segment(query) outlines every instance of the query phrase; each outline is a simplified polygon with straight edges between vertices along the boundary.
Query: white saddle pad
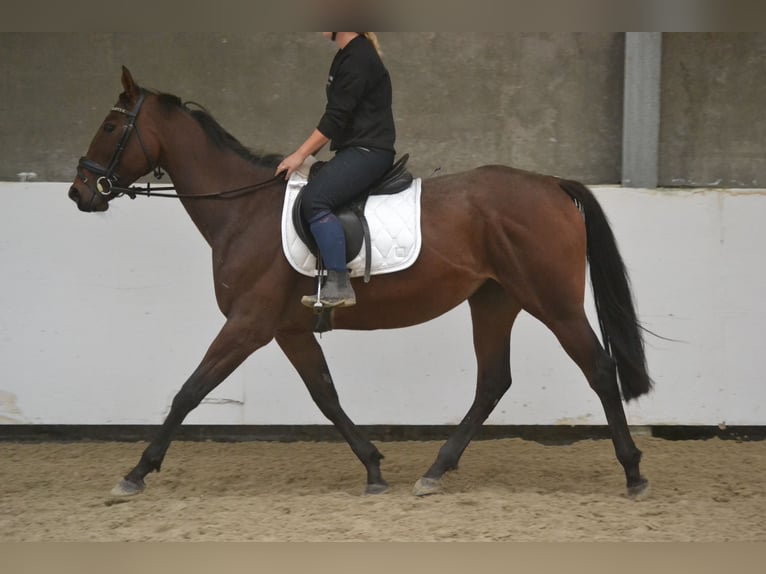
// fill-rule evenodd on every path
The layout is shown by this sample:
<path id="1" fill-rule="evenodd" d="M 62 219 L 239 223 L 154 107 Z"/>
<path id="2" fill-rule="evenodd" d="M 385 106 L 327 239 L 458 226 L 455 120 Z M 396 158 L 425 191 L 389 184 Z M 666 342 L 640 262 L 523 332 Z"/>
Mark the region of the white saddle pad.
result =
<path id="1" fill-rule="evenodd" d="M 407 190 L 391 195 L 378 195 L 370 196 L 366 204 L 365 213 L 370 230 L 371 244 L 371 274 L 391 273 L 405 269 L 412 265 L 419 255 L 421 247 L 420 212 L 421 178 L 416 178 Z M 293 206 L 300 191 L 307 182 L 306 176 L 296 171 L 291 177 L 286 188 L 282 217 L 282 240 L 284 253 L 291 266 L 302 275 L 312 276 L 316 275 L 316 259 L 296 232 L 292 217 Z M 363 276 L 365 267 L 365 247 L 363 242 L 360 252 L 347 264 L 351 277 Z"/>

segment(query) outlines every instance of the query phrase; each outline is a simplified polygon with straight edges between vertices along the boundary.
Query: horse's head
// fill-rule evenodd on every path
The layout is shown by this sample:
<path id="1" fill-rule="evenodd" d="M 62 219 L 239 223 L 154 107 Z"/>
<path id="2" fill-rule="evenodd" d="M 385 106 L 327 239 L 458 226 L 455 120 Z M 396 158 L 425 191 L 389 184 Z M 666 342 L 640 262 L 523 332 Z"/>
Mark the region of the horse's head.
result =
<path id="1" fill-rule="evenodd" d="M 158 143 L 146 139 L 146 129 L 143 137 L 139 128 L 142 123 L 139 114 L 148 94 L 135 83 L 129 70 L 123 66 L 122 71 L 122 82 L 123 90 L 117 102 L 101 124 L 91 143 L 85 156 L 80 158 L 77 169 L 77 175 L 68 193 L 69 197 L 77 203 L 79 209 L 86 212 L 103 211 L 107 210 L 111 199 L 122 195 L 128 186 L 151 171 L 159 171 L 156 162 Z"/>

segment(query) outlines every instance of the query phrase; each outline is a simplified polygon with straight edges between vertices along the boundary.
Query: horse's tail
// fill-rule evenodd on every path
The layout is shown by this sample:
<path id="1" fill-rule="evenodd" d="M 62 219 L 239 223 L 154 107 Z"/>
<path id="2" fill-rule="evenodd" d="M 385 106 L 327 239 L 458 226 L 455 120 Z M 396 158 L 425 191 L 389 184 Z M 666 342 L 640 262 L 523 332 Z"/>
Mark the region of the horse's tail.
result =
<path id="1" fill-rule="evenodd" d="M 587 241 L 587 258 L 589 265 L 595 305 L 605 350 L 615 360 L 623 398 L 628 401 L 651 391 L 653 383 L 648 375 L 641 327 L 637 319 L 628 275 L 606 215 L 592 192 L 581 183 L 568 180 L 559 180 L 561 188 L 580 205 L 584 216 Z"/>

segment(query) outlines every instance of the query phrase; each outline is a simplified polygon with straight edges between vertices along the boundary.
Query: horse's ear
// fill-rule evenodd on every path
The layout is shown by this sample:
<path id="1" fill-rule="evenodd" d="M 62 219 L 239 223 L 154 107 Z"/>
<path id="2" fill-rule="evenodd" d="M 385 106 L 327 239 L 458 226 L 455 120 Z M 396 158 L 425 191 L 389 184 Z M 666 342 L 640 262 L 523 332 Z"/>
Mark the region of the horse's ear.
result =
<path id="1" fill-rule="evenodd" d="M 122 85 L 126 96 L 133 100 L 137 98 L 139 94 L 139 89 L 130 72 L 125 66 L 122 66 Z"/>

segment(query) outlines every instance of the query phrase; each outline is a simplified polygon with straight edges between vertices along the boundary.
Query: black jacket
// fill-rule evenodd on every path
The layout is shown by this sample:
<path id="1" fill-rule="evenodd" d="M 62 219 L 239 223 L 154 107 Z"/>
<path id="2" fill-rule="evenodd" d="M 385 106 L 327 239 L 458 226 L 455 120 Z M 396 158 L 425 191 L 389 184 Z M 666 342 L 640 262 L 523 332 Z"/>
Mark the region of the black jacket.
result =
<path id="1" fill-rule="evenodd" d="M 394 151 L 395 131 L 392 109 L 392 88 L 389 74 L 372 44 L 364 36 L 357 36 L 335 55 L 330 70 L 327 85 L 327 103 L 325 111 L 316 129 L 331 140 L 331 151 L 354 146 L 377 148 Z"/>

